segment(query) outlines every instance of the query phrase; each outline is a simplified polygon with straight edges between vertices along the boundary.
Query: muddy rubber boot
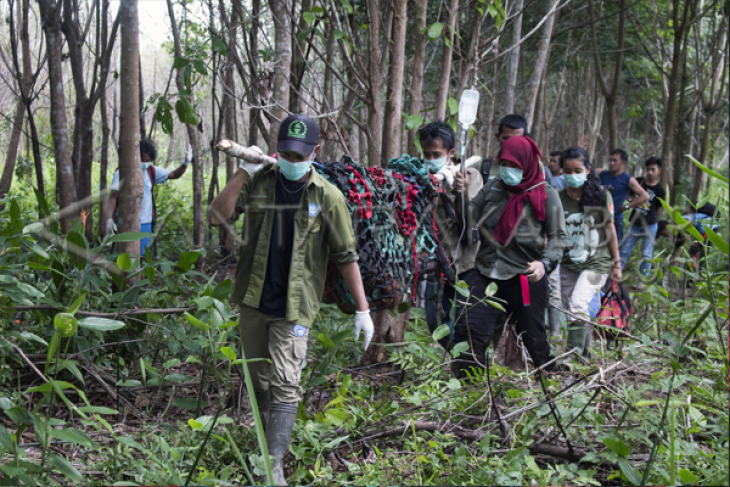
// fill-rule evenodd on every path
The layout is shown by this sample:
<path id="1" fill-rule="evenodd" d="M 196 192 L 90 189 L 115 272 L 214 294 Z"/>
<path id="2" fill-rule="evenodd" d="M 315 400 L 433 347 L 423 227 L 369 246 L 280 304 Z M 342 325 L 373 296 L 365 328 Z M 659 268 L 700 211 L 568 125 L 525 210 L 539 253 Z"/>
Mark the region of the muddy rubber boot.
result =
<path id="1" fill-rule="evenodd" d="M 273 458 L 272 467 L 273 481 L 276 486 L 287 486 L 282 464 L 283 458 L 287 452 L 291 436 L 297 413 L 297 404 L 281 403 L 270 403 L 269 414 L 268 428 L 266 432 L 266 438 L 269 454 Z"/>
<path id="2" fill-rule="evenodd" d="M 578 323 L 572 322 L 568 324 L 568 335 L 567 340 L 569 349 L 577 348 L 576 353 L 582 357 L 586 356 L 588 352 L 587 348 L 590 344 L 590 340 L 589 331 L 584 323 Z"/>
<path id="3" fill-rule="evenodd" d="M 553 309 L 548 310 L 549 332 L 551 337 L 561 339 L 562 337 L 560 325 L 560 321 L 558 320 L 557 311 Z"/>
<path id="4" fill-rule="evenodd" d="M 269 410 L 270 406 L 269 399 L 269 390 L 265 391 L 255 391 L 256 402 L 258 406 L 262 424 L 264 431 L 266 431 L 269 417 Z"/>

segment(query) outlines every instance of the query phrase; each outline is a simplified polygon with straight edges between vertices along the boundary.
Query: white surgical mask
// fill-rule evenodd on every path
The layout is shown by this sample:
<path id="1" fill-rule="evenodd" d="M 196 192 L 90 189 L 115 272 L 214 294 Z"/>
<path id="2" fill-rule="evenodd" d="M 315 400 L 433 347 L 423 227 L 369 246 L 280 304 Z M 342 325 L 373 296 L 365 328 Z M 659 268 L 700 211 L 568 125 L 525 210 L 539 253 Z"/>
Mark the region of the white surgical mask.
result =
<path id="1" fill-rule="evenodd" d="M 280 155 L 277 154 L 278 165 L 283 176 L 290 181 L 298 181 L 308 173 L 311 167 L 311 160 L 293 163 L 285 159 Z"/>
<path id="2" fill-rule="evenodd" d="M 500 166 L 500 177 L 504 183 L 509 186 L 515 186 L 519 185 L 523 178 L 523 170 L 518 168 L 512 168 L 508 167 Z"/>
<path id="3" fill-rule="evenodd" d="M 448 155 L 437 159 L 423 159 L 424 163 L 431 173 L 436 173 L 440 170 L 447 165 L 448 161 Z"/>
<path id="4" fill-rule="evenodd" d="M 567 185 L 573 188 L 579 188 L 583 186 L 586 181 L 587 175 L 586 173 L 580 173 L 576 174 L 564 174 L 565 181 Z"/>

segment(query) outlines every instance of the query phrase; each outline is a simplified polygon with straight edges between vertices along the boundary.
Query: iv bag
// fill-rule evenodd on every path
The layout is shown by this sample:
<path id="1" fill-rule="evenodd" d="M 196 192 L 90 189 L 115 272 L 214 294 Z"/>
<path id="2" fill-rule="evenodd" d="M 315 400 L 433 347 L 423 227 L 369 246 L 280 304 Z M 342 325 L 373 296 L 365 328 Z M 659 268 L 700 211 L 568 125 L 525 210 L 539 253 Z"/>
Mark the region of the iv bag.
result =
<path id="1" fill-rule="evenodd" d="M 479 93 L 474 90 L 464 90 L 461 97 L 459 105 L 459 121 L 462 126 L 469 126 L 473 124 L 476 118 L 479 99 Z"/>

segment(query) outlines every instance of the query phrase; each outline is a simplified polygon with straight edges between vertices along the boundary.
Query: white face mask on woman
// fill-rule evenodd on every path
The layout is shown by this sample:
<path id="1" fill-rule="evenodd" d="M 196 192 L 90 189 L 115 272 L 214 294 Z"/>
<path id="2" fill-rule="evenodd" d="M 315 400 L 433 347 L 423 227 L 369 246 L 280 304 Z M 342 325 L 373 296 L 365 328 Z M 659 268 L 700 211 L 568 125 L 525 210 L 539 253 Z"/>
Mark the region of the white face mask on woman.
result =
<path id="1" fill-rule="evenodd" d="M 576 188 L 576 189 L 581 187 L 585 184 L 587 177 L 587 173 L 580 173 L 576 174 L 564 174 L 565 183 L 572 188 Z"/>

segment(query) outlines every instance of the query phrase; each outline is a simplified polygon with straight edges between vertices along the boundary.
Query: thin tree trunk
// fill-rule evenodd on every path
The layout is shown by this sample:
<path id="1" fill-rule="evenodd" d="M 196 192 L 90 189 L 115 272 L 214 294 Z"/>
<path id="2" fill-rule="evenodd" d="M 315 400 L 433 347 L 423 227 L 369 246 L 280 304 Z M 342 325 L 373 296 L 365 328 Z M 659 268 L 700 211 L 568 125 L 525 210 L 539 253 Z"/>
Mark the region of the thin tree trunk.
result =
<path id="1" fill-rule="evenodd" d="M 138 0 L 120 0 L 121 47 L 120 56 L 120 105 L 126 108 L 120 112 L 119 153 L 120 189 L 119 194 L 119 232 L 140 231 L 141 208 L 144 191 L 143 174 L 141 170 L 139 143 L 140 139 L 139 104 L 139 33 Z M 137 242 L 119 242 L 119 251 L 134 255 L 139 255 L 141 245 Z"/>
<path id="2" fill-rule="evenodd" d="M 202 197 L 203 185 L 202 173 L 204 169 L 202 162 L 201 153 L 198 141 L 197 128 L 194 124 L 186 124 L 188 139 L 193 151 L 194 163 L 192 164 L 193 174 L 193 244 L 198 247 L 203 247 Z M 178 28 L 175 18 L 172 0 L 167 0 L 168 9 L 168 13 L 170 17 L 174 48 L 175 57 L 182 57 L 182 53 Z M 183 72 L 181 67 L 177 72 L 176 80 L 178 91 L 184 90 L 185 86 L 183 80 Z M 199 266 L 203 264 L 201 261 L 195 265 Z M 192 96 L 188 96 L 189 100 L 192 102 Z"/>
<path id="3" fill-rule="evenodd" d="M 275 67 L 274 90 L 271 102 L 275 105 L 271 112 L 273 118 L 270 122 L 270 141 L 274 144 L 277 139 L 280 124 L 288 115 L 290 89 L 289 84 L 292 52 L 290 20 L 291 0 L 271 0 L 270 5 L 274 22 L 274 55 Z M 271 146 L 268 152 L 273 152 Z"/>
<path id="4" fill-rule="evenodd" d="M 669 187 L 670 204 L 674 205 L 676 201 L 676 193 L 675 188 L 677 188 L 680 182 L 681 170 L 681 166 L 684 160 L 684 155 L 683 151 L 685 144 L 685 120 L 684 115 L 685 109 L 685 97 L 687 82 L 688 82 L 687 61 L 686 55 L 689 36 L 688 31 L 684 37 L 682 61 L 682 73 L 680 87 L 680 97 L 679 102 L 680 118 L 677 125 L 677 136 L 675 139 L 675 149 L 676 155 L 673 162 L 672 173 L 671 178 L 668 178 L 671 183 Z M 670 163 L 666 162 L 663 167 L 668 167 Z"/>
<path id="5" fill-rule="evenodd" d="M 427 0 L 414 0 L 415 13 L 413 34 L 414 40 L 414 56 L 411 71 L 411 80 L 409 92 L 410 105 L 409 112 L 410 116 L 416 115 L 421 116 L 422 102 L 422 95 L 425 64 L 426 28 Z M 415 156 L 419 153 L 415 143 L 417 129 L 408 131 L 408 153 Z"/>
<path id="6" fill-rule="evenodd" d="M 39 4 L 46 41 L 46 52 L 51 102 L 50 121 L 56 167 L 56 176 L 58 181 L 60 206 L 61 210 L 68 208 L 76 202 L 76 190 L 73 166 L 71 160 L 66 112 L 66 105 L 64 89 L 62 48 L 61 21 L 58 5 L 53 0 L 39 0 Z M 70 212 L 61 218 L 61 230 L 66 235 L 70 230 L 76 212 Z"/>
<path id="7" fill-rule="evenodd" d="M 380 7 L 377 0 L 367 0 L 369 20 L 369 49 L 368 53 L 370 70 L 368 95 L 369 99 L 369 108 L 367 128 L 369 132 L 368 137 L 368 166 L 377 166 L 388 163 L 382 161 L 382 121 L 381 88 L 382 82 L 381 59 L 384 55 L 381 50 L 380 39 Z"/>
<path id="8" fill-rule="evenodd" d="M 143 111 L 145 106 L 144 83 L 143 81 L 144 77 L 143 72 L 140 60 L 139 73 L 139 96 L 140 118 L 140 135 L 142 139 L 146 139 L 148 136 L 146 128 L 145 114 L 141 112 Z"/>
<path id="9" fill-rule="evenodd" d="M 441 69 L 441 73 L 437 97 L 437 109 L 436 118 L 440 120 L 445 120 L 447 104 L 449 96 L 449 92 L 451 76 L 451 66 L 452 62 L 454 34 L 459 5 L 459 0 L 450 0 L 448 12 L 447 22 L 444 26 L 444 44 Z"/>
<path id="10" fill-rule="evenodd" d="M 100 101 L 101 123 L 101 129 L 102 135 L 101 144 L 100 167 L 100 196 L 99 194 L 100 212 L 97 233 L 101 239 L 106 235 L 106 223 L 108 212 L 108 202 L 107 179 L 109 156 L 109 147 L 110 131 L 108 119 L 108 108 L 107 103 L 106 90 L 102 90 Z"/>
<path id="11" fill-rule="evenodd" d="M 589 0 L 590 31 L 596 69 L 596 75 L 602 94 L 606 100 L 609 136 L 609 150 L 616 149 L 619 143 L 618 132 L 618 122 L 616 110 L 616 105 L 621 79 L 625 34 L 626 4 L 625 0 L 619 0 L 619 29 L 617 35 L 618 44 L 611 88 L 609 89 L 606 83 L 602 67 L 598 48 L 595 21 L 594 4 L 593 0 Z"/>
<path id="12" fill-rule="evenodd" d="M 548 56 L 553 29 L 555 22 L 556 13 L 552 13 L 557 6 L 558 0 L 549 0 L 547 9 L 548 19 L 544 22 L 543 35 L 539 44 L 537 57 L 534 69 L 528 83 L 529 90 L 526 113 L 528 132 L 532 131 L 533 124 L 539 89 L 540 91 L 541 80 L 546 76 L 544 76 L 548 62 Z"/>
<path id="13" fill-rule="evenodd" d="M 515 12 L 519 12 L 513 23 L 512 40 L 512 49 L 509 56 L 509 65 L 506 86 L 505 102 L 502 115 L 512 114 L 514 111 L 516 92 L 517 78 L 521 47 L 519 44 L 522 38 L 522 19 L 523 17 L 522 10 L 524 6 L 524 0 L 516 0 L 514 3 Z"/>
<path id="14" fill-rule="evenodd" d="M 394 0 L 393 42 L 389 85 L 388 90 L 389 95 L 386 103 L 383 136 L 383 150 L 386 160 L 400 156 L 401 144 L 401 133 L 400 129 L 401 113 L 403 106 L 403 85 L 405 69 L 405 54 L 407 19 L 407 2 L 400 0 Z"/>
<path id="15" fill-rule="evenodd" d="M 17 157 L 17 153 L 22 131 L 21 132 L 24 116 L 25 104 L 20 98 L 16 103 L 15 113 L 8 143 L 6 156 L 6 160 L 0 180 L 0 199 L 4 198 L 10 190 L 12 183 Z"/>
<path id="16" fill-rule="evenodd" d="M 292 39 L 291 40 L 293 48 L 291 74 L 291 84 L 289 109 L 293 114 L 305 110 L 303 102 L 302 85 L 302 79 L 305 73 L 307 60 L 305 58 L 306 51 L 305 47 L 307 43 L 305 38 L 298 40 L 294 35 L 307 29 L 307 24 L 303 17 L 303 13 L 311 11 L 312 7 L 312 0 L 303 0 L 301 5 L 297 32 L 291 32 Z M 331 40 L 328 44 L 334 46 L 335 42 Z M 327 39 L 332 39 L 329 35 Z"/>

